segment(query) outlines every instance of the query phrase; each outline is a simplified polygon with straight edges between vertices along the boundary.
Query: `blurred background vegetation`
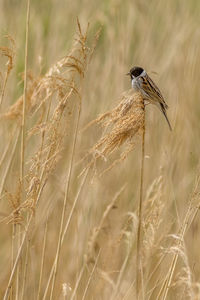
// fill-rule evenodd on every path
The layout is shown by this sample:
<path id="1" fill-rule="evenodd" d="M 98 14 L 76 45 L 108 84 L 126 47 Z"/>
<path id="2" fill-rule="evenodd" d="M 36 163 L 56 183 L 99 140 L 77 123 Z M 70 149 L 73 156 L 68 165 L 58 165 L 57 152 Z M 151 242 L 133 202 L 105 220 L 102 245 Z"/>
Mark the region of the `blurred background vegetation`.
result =
<path id="1" fill-rule="evenodd" d="M 125 75 L 133 65 L 143 66 L 160 88 L 169 107 L 168 114 L 174 131 L 170 132 L 162 115 L 154 106 L 148 105 L 146 111 L 146 147 L 144 189 L 147 199 L 155 181 L 161 178 L 161 192 L 157 197 L 162 204 L 162 209 L 151 251 L 148 268 L 150 274 L 159 259 L 160 252 L 169 251 L 174 244 L 172 234 L 177 235 L 185 216 L 198 170 L 200 142 L 200 91 L 199 87 L 200 67 L 200 0 L 156 0 L 148 1 L 88 0 L 64 1 L 54 0 L 30 1 L 30 24 L 28 50 L 28 69 L 37 77 L 43 76 L 49 68 L 70 51 L 77 30 L 77 16 L 84 31 L 89 24 L 87 43 L 92 44 L 94 35 L 101 26 L 101 33 L 84 79 L 80 128 L 99 115 L 116 106 L 123 92 L 130 88 L 130 79 Z M 120 195 L 118 203 L 106 222 L 98 242 L 102 257 L 98 261 L 99 266 L 88 288 L 86 299 L 111 299 L 113 282 L 116 283 L 124 258 L 125 247 L 120 244 L 120 238 L 127 220 L 127 213 L 136 213 L 139 191 L 140 157 L 140 142 L 126 160 L 121 162 L 102 177 L 93 181 L 89 178 L 77 206 L 64 244 L 61 251 L 55 299 L 62 299 L 62 284 L 66 283 L 74 290 L 87 249 L 92 230 L 97 226 L 107 206 L 122 186 L 126 183 L 125 191 Z M 49 271 L 55 256 L 64 190 L 64 179 L 68 168 L 73 135 L 69 129 L 64 140 L 64 146 L 57 166 L 52 172 L 36 217 L 35 224 L 29 247 L 30 262 L 28 266 L 29 273 L 24 298 L 36 299 L 47 207 L 51 206 L 47 240 L 42 292 L 44 292 Z M 8 81 L 1 113 L 8 111 L 10 105 L 14 104 L 23 92 L 23 83 L 20 76 L 24 71 L 24 58 L 26 22 L 26 0 L 0 0 L 0 45 L 4 46 L 8 43 L 3 35 L 10 34 L 16 42 L 16 55 L 13 68 Z M 198 213 L 185 236 L 184 256 L 188 259 L 187 270 L 190 275 L 190 288 L 194 288 L 195 299 L 199 299 L 198 285 L 200 278 L 199 248 L 200 244 Z M 77 163 L 96 142 L 102 131 L 97 125 L 78 135 L 78 139 L 67 208 L 68 215 L 81 180 L 78 176 L 85 165 Z M 1 298 L 4 293 L 9 278 L 12 225 L 2 222 L 0 239 L 1 247 L 0 255 L 1 273 Z M 132 254 L 121 280 L 118 295 L 113 299 L 134 299 L 135 291 L 131 285 L 135 277 L 134 262 L 135 244 L 133 240 Z M 192 299 L 190 293 L 180 294 L 187 289 L 183 276 L 185 265 L 180 257 L 168 299 Z M 170 265 L 172 254 L 168 254 L 156 275 L 146 287 L 144 299 L 156 299 L 161 286 L 159 279 L 163 277 Z M 3 188 L 3 192 L 15 193 L 18 185 L 19 175 L 20 142 L 18 147 Z M 17 121 L 1 119 L 1 141 L 0 150 L 2 156 Z M 82 299 L 91 270 L 88 266 L 76 292 L 76 299 Z M 4 214 L 9 214 L 11 210 L 7 197 L 2 197 L 0 211 Z M 36 144 L 34 139 L 27 142 L 26 155 L 27 163 L 31 158 L 31 150 Z M 0 72 L 4 72 L 5 57 L 0 57 Z M 74 110 L 72 106 L 71 110 L 73 127 Z M 2 179 L 5 170 L 1 168 Z M 27 173 L 28 162 L 25 167 Z"/>

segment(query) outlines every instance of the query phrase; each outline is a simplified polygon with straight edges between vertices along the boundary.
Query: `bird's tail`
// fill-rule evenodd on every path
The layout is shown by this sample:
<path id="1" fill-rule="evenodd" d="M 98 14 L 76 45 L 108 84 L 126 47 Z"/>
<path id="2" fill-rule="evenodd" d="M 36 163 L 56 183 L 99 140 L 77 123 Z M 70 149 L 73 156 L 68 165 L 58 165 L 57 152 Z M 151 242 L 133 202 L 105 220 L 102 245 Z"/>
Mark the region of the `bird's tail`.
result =
<path id="1" fill-rule="evenodd" d="M 161 110 L 164 115 L 167 122 L 169 126 L 170 131 L 172 131 L 172 129 L 171 125 L 167 116 L 166 109 L 162 103 L 160 103 Z"/>

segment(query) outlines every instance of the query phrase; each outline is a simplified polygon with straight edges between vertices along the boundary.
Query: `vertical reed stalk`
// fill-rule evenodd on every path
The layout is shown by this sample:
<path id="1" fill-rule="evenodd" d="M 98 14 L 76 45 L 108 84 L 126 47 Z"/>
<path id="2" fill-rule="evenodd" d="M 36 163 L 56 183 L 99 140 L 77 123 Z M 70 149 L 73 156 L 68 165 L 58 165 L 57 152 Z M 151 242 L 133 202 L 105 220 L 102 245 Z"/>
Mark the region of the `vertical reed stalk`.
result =
<path id="1" fill-rule="evenodd" d="M 26 108 L 27 88 L 27 73 L 28 53 L 28 39 L 29 29 L 30 9 L 30 0 L 27 0 L 27 5 L 26 26 L 26 31 L 25 52 L 25 58 L 24 77 L 24 81 L 23 102 L 23 111 L 22 115 L 21 134 L 21 157 L 20 172 L 21 192 L 21 201 L 23 201 L 24 193 L 24 160 L 25 152 L 26 124 Z M 20 276 L 20 263 L 17 268 L 16 285 L 16 300 L 17 300 L 20 292 L 19 286 Z M 21 227 L 19 224 L 18 235 L 18 248 L 20 248 L 21 240 Z"/>
<path id="2" fill-rule="evenodd" d="M 39 284 L 37 296 L 37 300 L 41 299 L 40 298 L 42 283 L 42 279 L 44 267 L 44 262 L 45 258 L 46 248 L 47 232 L 48 226 L 49 216 L 49 212 L 47 218 L 45 225 L 44 239 L 43 241 L 42 254 L 41 265 L 40 269 Z"/>
<path id="3" fill-rule="evenodd" d="M 16 231 L 16 224 L 13 224 L 12 227 L 12 231 L 11 246 L 11 270 L 13 269 L 14 259 L 14 254 L 15 246 L 14 248 L 15 243 Z M 13 286 L 11 287 L 10 300 L 13 300 L 14 294 L 14 290 Z"/>
<path id="4" fill-rule="evenodd" d="M 143 196 L 143 191 L 144 171 L 144 167 L 145 147 L 145 106 L 143 101 L 144 116 L 143 119 L 142 142 L 141 157 L 141 163 L 140 182 L 140 194 L 138 208 L 138 221 L 137 236 L 137 240 L 136 259 L 136 291 L 137 299 L 140 299 L 140 295 L 139 295 L 142 277 L 142 272 L 141 251 L 141 243 L 142 223 L 142 216 Z"/>
<path id="5" fill-rule="evenodd" d="M 24 295 L 26 282 L 27 276 L 28 261 L 29 253 L 29 245 L 30 241 L 28 240 L 26 244 L 26 248 L 24 267 L 24 271 L 22 283 L 22 286 L 21 299 L 22 300 L 24 299 Z"/>
<path id="6" fill-rule="evenodd" d="M 24 83 L 23 102 L 23 112 L 22 116 L 21 135 L 22 135 L 21 142 L 21 161 L 20 172 L 20 176 L 22 187 L 22 195 L 23 193 L 23 187 L 24 169 L 24 159 L 25 151 L 26 125 L 26 109 L 27 91 L 27 73 L 28 55 L 28 42 L 29 28 L 30 10 L 30 0 L 27 0 L 27 8 L 26 27 L 26 33 L 25 52 L 25 58 L 24 77 Z"/>

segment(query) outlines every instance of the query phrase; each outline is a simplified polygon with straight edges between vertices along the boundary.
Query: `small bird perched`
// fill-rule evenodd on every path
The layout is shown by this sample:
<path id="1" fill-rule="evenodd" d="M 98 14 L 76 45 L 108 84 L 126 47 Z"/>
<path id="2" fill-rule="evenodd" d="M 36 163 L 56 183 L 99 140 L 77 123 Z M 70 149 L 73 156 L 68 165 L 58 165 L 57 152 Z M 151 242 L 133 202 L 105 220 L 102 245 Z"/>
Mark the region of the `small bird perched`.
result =
<path id="1" fill-rule="evenodd" d="M 171 131 L 172 129 L 171 125 L 167 116 L 166 109 L 168 109 L 168 106 L 164 100 L 164 99 L 160 91 L 156 85 L 148 75 L 144 69 L 140 67 L 133 67 L 127 75 L 130 75 L 132 83 L 132 87 L 136 90 L 139 90 L 144 98 L 144 100 L 146 100 L 151 103 L 156 105 L 161 111 L 164 115 L 166 119 L 170 129 Z"/>

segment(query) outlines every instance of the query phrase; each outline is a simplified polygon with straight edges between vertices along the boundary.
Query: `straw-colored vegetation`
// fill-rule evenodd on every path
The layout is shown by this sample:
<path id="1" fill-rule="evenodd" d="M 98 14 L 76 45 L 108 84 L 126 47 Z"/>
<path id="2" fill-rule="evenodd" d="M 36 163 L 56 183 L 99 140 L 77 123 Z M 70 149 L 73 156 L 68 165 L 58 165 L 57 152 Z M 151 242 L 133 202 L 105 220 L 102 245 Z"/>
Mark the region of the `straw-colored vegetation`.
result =
<path id="1" fill-rule="evenodd" d="M 1 248 L 0 299 L 34 299 L 96 299 L 126 300 L 139 299 L 200 299 L 199 226 L 200 190 L 199 150 L 200 114 L 199 98 L 200 54 L 199 0 L 141 1 L 60 1 L 56 0 L 30 1 L 30 15 L 28 8 L 29 1 L 0 1 L 0 137 L 0 206 Z M 168 115 L 174 130 L 170 132 L 163 116 L 153 105 L 144 106 L 141 94 L 130 89 L 130 78 L 124 76 L 134 64 L 143 66 L 160 88 L 169 107 Z"/>

